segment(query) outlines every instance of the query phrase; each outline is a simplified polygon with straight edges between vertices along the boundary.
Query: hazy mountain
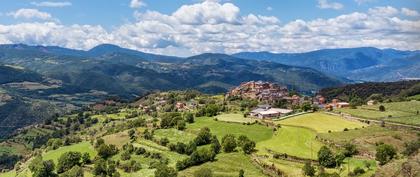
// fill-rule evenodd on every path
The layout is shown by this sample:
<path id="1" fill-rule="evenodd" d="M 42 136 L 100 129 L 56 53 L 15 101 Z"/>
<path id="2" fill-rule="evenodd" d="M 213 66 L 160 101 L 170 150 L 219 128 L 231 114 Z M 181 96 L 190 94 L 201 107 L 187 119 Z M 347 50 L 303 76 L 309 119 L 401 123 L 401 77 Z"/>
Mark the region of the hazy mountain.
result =
<path id="1" fill-rule="evenodd" d="M 380 49 L 368 47 L 363 48 L 333 49 L 320 50 L 316 51 L 303 53 L 281 53 L 277 54 L 268 52 L 246 52 L 234 54 L 233 56 L 248 59 L 271 61 L 296 66 L 310 67 L 325 73 L 339 77 L 343 77 L 352 80 L 377 81 L 393 81 L 408 78 L 420 78 L 420 72 L 417 70 L 420 65 L 420 51 L 402 51 L 391 49 L 380 50 Z M 410 64 L 406 64 L 408 61 Z"/>

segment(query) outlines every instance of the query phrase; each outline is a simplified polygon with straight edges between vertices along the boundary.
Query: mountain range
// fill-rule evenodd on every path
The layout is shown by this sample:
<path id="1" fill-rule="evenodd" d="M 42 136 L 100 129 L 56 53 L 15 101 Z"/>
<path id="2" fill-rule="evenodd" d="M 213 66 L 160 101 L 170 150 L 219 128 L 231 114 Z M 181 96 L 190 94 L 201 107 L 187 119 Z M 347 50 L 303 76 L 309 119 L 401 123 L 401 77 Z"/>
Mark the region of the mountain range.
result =
<path id="1" fill-rule="evenodd" d="M 383 49 L 383 50 L 371 47 L 364 47 L 360 48 L 326 49 L 303 53 L 281 53 L 259 52 L 245 52 L 233 54 L 233 56 L 241 58 L 275 62 L 294 66 L 309 67 L 330 75 L 355 81 L 365 81 L 380 82 L 416 79 L 420 79 L 420 51 L 402 51 L 391 49 Z"/>

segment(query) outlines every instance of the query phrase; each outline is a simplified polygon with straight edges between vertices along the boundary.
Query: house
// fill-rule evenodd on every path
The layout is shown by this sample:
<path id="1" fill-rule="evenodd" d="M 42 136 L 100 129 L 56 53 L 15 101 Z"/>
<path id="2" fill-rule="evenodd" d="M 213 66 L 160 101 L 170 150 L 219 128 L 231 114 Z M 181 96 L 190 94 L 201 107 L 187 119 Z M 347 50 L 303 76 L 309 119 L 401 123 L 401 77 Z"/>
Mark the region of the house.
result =
<path id="1" fill-rule="evenodd" d="M 332 108 L 330 109 L 335 108 L 343 108 L 350 107 L 350 104 L 346 102 L 341 102 L 341 101 L 337 99 L 333 99 L 332 102 L 333 103 L 327 104 L 329 105 L 325 108 Z"/>
<path id="2" fill-rule="evenodd" d="M 290 113 L 294 111 L 293 110 L 276 108 L 272 108 L 268 105 L 261 105 L 257 108 L 255 109 L 250 112 L 250 115 L 261 119 L 272 118 L 279 117 Z"/>
<path id="3" fill-rule="evenodd" d="M 376 104 L 376 101 L 374 100 L 369 100 L 367 103 L 367 105 L 371 106 Z"/>
<path id="4" fill-rule="evenodd" d="M 176 108 L 179 110 L 184 109 L 186 105 L 186 104 L 181 102 L 177 102 L 176 104 Z"/>
<path id="5" fill-rule="evenodd" d="M 268 103 L 272 103 L 283 98 L 284 96 L 288 95 L 288 91 L 286 87 L 282 87 L 276 84 L 268 82 L 258 81 L 251 81 L 249 82 L 245 82 L 240 84 L 239 86 L 232 89 L 226 94 L 226 97 L 238 97 L 242 98 L 255 99 L 261 101 L 267 102 Z"/>
<path id="6" fill-rule="evenodd" d="M 343 108 L 350 107 L 350 104 L 346 102 L 341 102 L 337 103 L 336 107 L 339 108 Z"/>

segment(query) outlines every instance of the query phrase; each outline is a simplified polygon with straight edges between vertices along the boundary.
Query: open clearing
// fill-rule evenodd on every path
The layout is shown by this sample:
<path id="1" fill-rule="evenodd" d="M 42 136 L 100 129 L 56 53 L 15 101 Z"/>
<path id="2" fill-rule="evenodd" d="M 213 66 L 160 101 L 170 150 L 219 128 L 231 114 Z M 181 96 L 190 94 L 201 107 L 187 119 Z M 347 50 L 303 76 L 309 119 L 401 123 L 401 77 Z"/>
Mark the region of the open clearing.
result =
<path id="1" fill-rule="evenodd" d="M 86 152 L 90 154 L 91 158 L 95 157 L 97 153 L 89 142 L 80 142 L 82 143 L 75 144 L 68 146 L 64 146 L 57 149 L 46 152 L 43 156 L 43 160 L 53 160 L 56 165 L 58 163 L 58 159 L 63 153 L 72 151 L 77 152 L 85 153 Z"/>
<path id="2" fill-rule="evenodd" d="M 416 113 L 420 110 L 420 101 L 408 101 L 406 102 L 380 103 L 380 104 L 369 106 L 365 105 L 361 106 L 356 109 L 345 108 L 341 109 L 337 109 L 336 112 L 341 112 L 349 114 L 358 117 L 369 119 L 383 120 L 393 122 L 414 125 L 420 125 L 420 115 Z M 382 105 L 386 108 L 384 112 L 379 111 L 379 106 Z"/>
<path id="3" fill-rule="evenodd" d="M 244 123 L 248 123 L 255 122 L 255 119 L 250 118 L 246 118 L 242 115 L 244 114 L 231 113 L 229 114 L 222 114 L 215 117 L 220 121 L 231 122 Z"/>
<path id="4" fill-rule="evenodd" d="M 125 132 L 120 132 L 113 134 L 104 136 L 103 138 L 106 144 L 112 144 L 118 147 L 118 148 L 122 148 L 122 146 L 130 141 L 127 131 L 123 131 Z"/>
<path id="5" fill-rule="evenodd" d="M 188 132 L 182 131 L 172 128 L 170 129 L 161 129 L 155 130 L 154 135 L 156 137 L 159 139 L 161 139 L 165 137 L 168 138 L 171 143 L 175 143 L 180 142 L 186 143 L 191 141 L 194 140 L 195 136 L 194 134 Z"/>
<path id="6" fill-rule="evenodd" d="M 252 141 L 258 142 L 270 139 L 272 136 L 273 132 L 271 128 L 261 125 L 257 124 L 249 125 L 245 125 L 238 123 L 229 123 L 220 121 L 216 121 L 212 118 L 206 117 L 195 118 L 195 123 L 187 125 L 187 130 L 193 133 L 197 133 L 201 128 L 206 127 L 210 128 L 212 134 L 216 135 L 220 139 L 227 134 L 232 134 L 236 136 L 245 135 L 249 137 Z"/>
<path id="7" fill-rule="evenodd" d="M 367 126 L 369 125 L 359 122 L 351 121 L 343 119 L 339 117 L 325 114 L 321 113 L 313 113 L 309 114 L 306 114 L 294 117 L 280 121 L 276 122 L 277 123 L 283 125 L 299 126 L 311 129 L 316 131 L 317 132 L 322 133 L 330 131 L 342 131 L 346 128 L 349 129 L 362 128 L 363 126 Z"/>
<path id="8" fill-rule="evenodd" d="M 286 153 L 289 155 L 310 159 L 317 159 L 317 153 L 323 144 L 315 139 L 316 133 L 313 131 L 305 128 L 289 126 L 281 126 L 283 127 L 278 129 L 278 130 L 271 139 L 257 143 L 257 149 L 259 150 L 258 154 L 263 153 L 263 154 L 268 153 L 268 149 L 277 153 Z"/>
<path id="9" fill-rule="evenodd" d="M 263 177 L 267 176 L 263 174 L 260 169 L 259 169 L 252 164 L 250 157 L 246 156 L 240 152 L 236 152 L 234 153 L 221 153 L 216 156 L 216 161 L 212 162 L 208 162 L 199 166 L 195 166 L 179 172 L 179 176 L 192 176 L 195 171 L 202 168 L 208 168 L 212 170 L 214 176 L 221 177 L 229 177 L 238 176 L 240 170 L 243 169 L 245 172 L 245 176 L 254 177 Z"/>

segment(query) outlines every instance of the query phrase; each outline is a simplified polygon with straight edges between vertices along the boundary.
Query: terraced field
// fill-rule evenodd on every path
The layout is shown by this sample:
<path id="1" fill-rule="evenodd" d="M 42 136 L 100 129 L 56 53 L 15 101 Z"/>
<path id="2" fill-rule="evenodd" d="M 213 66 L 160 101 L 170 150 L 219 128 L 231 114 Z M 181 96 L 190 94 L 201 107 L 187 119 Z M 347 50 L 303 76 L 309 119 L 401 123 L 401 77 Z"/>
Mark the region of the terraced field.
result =
<path id="1" fill-rule="evenodd" d="M 43 155 L 43 160 L 53 160 L 56 165 L 58 163 L 58 159 L 63 153 L 71 151 L 84 153 L 86 152 L 90 154 L 91 158 L 95 157 L 97 153 L 94 149 L 92 145 L 88 142 L 80 142 L 82 143 L 74 144 L 69 146 L 65 146 L 58 148 L 59 149 L 49 151 L 44 154 Z"/>
<path id="2" fill-rule="evenodd" d="M 246 118 L 242 115 L 244 114 L 232 113 L 228 113 L 230 114 L 222 114 L 215 117 L 220 121 L 230 122 L 245 123 L 250 123 L 255 121 L 255 119 L 250 118 Z"/>
<path id="3" fill-rule="evenodd" d="M 420 101 L 408 101 L 406 102 L 382 103 L 377 105 L 367 106 L 368 105 L 361 106 L 356 109 L 345 108 L 341 109 L 337 109 L 336 112 L 340 112 L 349 114 L 354 116 L 368 119 L 383 120 L 393 122 L 406 124 L 413 125 L 420 125 L 420 114 L 417 114 L 417 111 L 420 111 Z M 379 106 L 382 105 L 386 108 L 384 112 L 379 111 Z"/>

